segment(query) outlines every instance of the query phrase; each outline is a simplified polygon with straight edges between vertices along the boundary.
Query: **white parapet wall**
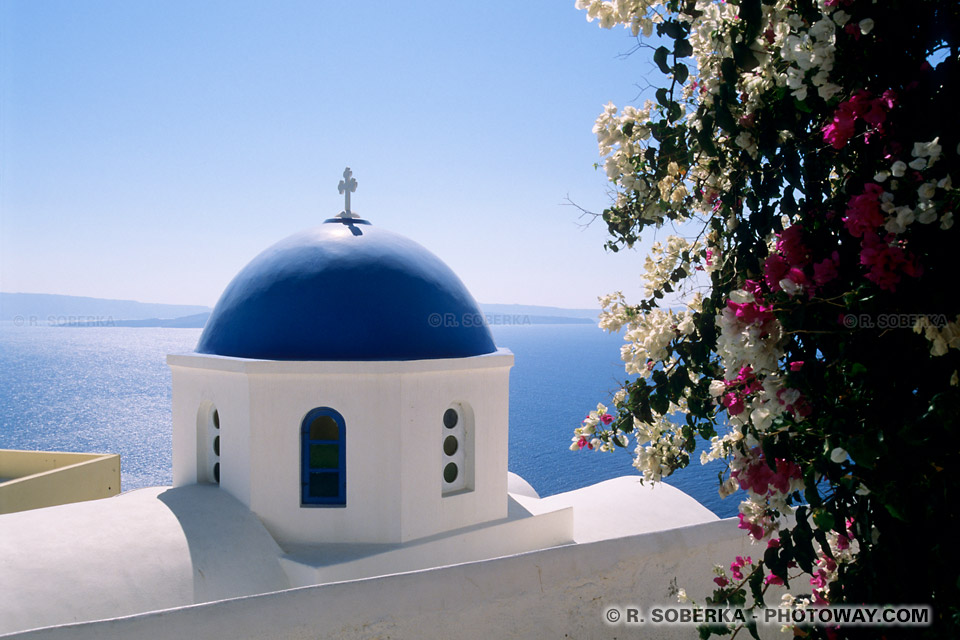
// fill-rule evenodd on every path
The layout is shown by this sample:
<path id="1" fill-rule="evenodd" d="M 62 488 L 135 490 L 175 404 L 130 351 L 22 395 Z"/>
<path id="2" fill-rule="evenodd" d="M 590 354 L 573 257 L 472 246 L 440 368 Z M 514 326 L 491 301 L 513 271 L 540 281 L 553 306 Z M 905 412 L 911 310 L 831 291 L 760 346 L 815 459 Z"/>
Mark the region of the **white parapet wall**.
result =
<path id="1" fill-rule="evenodd" d="M 76 640 L 190 638 L 245 640 L 321 638 L 444 638 L 453 639 L 526 638 L 618 638 L 626 637 L 697 638 L 695 628 L 678 626 L 629 628 L 607 625 L 603 616 L 609 607 L 676 605 L 675 587 L 682 587 L 700 603 L 710 590 L 712 564 L 726 564 L 737 555 L 757 555 L 759 547 L 751 546 L 733 518 L 625 537 L 553 548 L 489 560 L 375 578 L 300 588 L 84 624 L 66 625 L 6 636 L 32 640 Z"/>
<path id="2" fill-rule="evenodd" d="M 113 454 L 12 450 L 0 449 L 0 514 L 15 512 L 109 497 L 120 493 L 120 455 Z"/>

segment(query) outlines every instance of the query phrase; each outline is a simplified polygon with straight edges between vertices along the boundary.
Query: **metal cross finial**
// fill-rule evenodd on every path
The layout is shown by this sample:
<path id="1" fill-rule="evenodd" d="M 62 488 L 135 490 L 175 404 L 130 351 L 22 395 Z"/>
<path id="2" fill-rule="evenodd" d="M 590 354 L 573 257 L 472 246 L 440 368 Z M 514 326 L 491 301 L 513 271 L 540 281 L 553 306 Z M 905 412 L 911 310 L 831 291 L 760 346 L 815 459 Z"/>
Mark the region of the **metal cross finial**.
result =
<path id="1" fill-rule="evenodd" d="M 338 187 L 339 193 L 344 194 L 345 198 L 345 209 L 338 216 L 348 218 L 354 218 L 359 216 L 351 212 L 350 205 L 350 194 L 356 191 L 357 187 L 357 181 L 353 177 L 352 170 L 348 167 L 343 171 L 343 180 L 340 181 Z"/>

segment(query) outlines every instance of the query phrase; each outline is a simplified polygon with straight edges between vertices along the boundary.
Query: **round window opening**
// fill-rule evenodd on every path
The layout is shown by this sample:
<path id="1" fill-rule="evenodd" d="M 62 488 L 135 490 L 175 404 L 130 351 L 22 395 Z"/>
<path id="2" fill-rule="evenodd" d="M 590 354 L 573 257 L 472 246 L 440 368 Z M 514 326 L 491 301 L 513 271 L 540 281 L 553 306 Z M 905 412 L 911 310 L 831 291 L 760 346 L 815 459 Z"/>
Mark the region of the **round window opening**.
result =
<path id="1" fill-rule="evenodd" d="M 449 463 L 444 467 L 443 476 L 445 482 L 450 483 L 455 482 L 458 476 L 459 472 L 458 466 L 454 463 Z"/>
<path id="2" fill-rule="evenodd" d="M 444 452 L 447 456 L 453 456 L 457 452 L 459 445 L 457 438 L 453 436 L 447 436 L 444 440 L 443 444 L 443 448 Z"/>
<path id="3" fill-rule="evenodd" d="M 443 423 L 446 428 L 451 429 L 457 426 L 459 419 L 458 412 L 454 409 L 451 408 L 446 410 L 443 416 Z"/>

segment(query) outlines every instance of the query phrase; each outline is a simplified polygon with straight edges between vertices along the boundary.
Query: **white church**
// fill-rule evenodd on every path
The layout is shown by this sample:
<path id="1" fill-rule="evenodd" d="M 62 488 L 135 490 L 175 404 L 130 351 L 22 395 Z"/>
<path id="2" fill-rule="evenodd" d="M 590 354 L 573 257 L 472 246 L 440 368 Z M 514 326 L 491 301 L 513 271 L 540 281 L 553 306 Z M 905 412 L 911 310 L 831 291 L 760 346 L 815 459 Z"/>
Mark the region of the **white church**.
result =
<path id="1" fill-rule="evenodd" d="M 192 353 L 168 355 L 173 387 L 173 486 L 142 489 L 103 499 L 0 515 L 0 638 L 384 638 L 615 637 L 624 630 L 603 619 L 609 606 L 675 604 L 675 586 L 707 589 L 710 566 L 750 550 L 733 519 L 721 520 L 686 494 L 667 485 L 645 486 L 629 476 L 541 499 L 525 480 L 507 471 L 509 381 L 514 354 L 496 346 L 478 306 L 459 278 L 437 257 L 412 240 L 379 227 L 351 212 L 350 197 L 357 184 L 348 168 L 340 184 L 345 210 L 316 227 L 281 240 L 253 259 L 226 288 Z M 693 637 L 694 629 L 668 628 L 657 636 Z"/>

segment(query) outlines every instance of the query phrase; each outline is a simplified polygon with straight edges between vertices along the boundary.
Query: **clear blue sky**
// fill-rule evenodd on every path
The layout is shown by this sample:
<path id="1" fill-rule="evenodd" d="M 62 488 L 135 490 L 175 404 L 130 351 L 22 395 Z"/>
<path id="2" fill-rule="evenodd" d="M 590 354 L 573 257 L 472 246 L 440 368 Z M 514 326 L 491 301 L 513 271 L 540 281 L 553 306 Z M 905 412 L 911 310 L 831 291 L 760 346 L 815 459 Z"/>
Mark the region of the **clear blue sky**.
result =
<path id="1" fill-rule="evenodd" d="M 605 102 L 636 103 L 639 84 L 652 67 L 644 53 L 621 59 L 636 43 L 625 30 L 601 31 L 567 0 L 484 1 L 260 1 L 0 0 L 0 290 L 213 305 L 233 275 L 269 244 L 340 212 L 344 203 L 336 188 L 345 165 L 351 166 L 359 183 L 352 208 L 375 223 L 417 240 L 450 264 L 480 302 L 593 307 L 597 296 L 619 288 L 639 298 L 643 251 L 611 254 L 601 248 L 606 237 L 602 222 L 581 230 L 576 209 L 562 205 L 566 197 L 597 212 L 611 201 L 590 127 Z"/>

